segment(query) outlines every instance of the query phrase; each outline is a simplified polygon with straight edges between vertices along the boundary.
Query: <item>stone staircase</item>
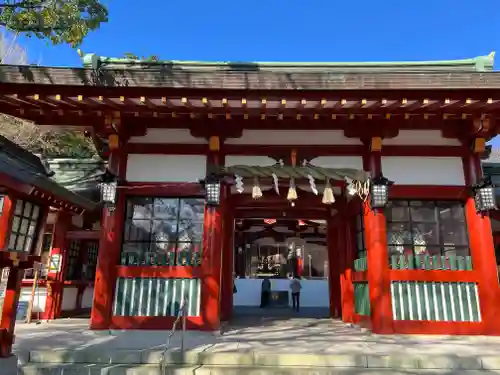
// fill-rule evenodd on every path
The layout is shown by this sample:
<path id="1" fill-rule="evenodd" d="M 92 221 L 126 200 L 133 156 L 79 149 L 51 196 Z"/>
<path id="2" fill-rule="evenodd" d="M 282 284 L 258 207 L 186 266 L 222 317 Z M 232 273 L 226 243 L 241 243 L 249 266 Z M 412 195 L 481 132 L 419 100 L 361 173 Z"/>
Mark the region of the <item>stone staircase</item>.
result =
<path id="1" fill-rule="evenodd" d="M 438 374 L 455 375 L 487 375 L 500 374 L 500 356 L 470 357 L 461 357 L 454 355 L 425 356 L 421 355 L 349 355 L 265 353 L 250 351 L 217 352 L 187 351 L 183 353 L 176 351 L 167 352 L 164 360 L 165 366 L 160 365 L 162 350 L 139 351 L 135 350 L 115 350 L 111 352 L 94 351 L 90 350 L 56 351 L 45 350 L 18 353 L 20 375 L 191 375 L 331 375 L 361 375 L 376 374 L 399 375 Z"/>
<path id="2" fill-rule="evenodd" d="M 331 375 L 368 375 L 372 374 L 401 375 L 441 374 L 446 375 L 500 375 L 500 338 L 472 336 L 437 336 L 373 335 L 357 327 L 328 319 L 290 319 L 243 316 L 235 319 L 218 334 L 190 331 L 186 332 L 184 344 L 185 352 L 180 352 L 180 339 L 176 335 L 165 355 L 164 366 L 159 365 L 166 345 L 166 331 L 88 331 L 88 321 L 76 319 L 57 321 L 36 326 L 21 323 L 16 329 L 15 353 L 18 357 L 19 375 Z M 0 365 L 0 375 L 4 374 Z"/>

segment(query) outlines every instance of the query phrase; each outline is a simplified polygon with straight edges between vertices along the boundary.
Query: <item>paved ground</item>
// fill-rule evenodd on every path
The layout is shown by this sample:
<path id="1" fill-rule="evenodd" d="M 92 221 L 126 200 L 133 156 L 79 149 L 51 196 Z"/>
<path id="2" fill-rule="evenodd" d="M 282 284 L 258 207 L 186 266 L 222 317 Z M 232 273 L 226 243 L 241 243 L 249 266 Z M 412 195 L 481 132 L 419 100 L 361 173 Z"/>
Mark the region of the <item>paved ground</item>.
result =
<path id="1" fill-rule="evenodd" d="M 233 307 L 233 314 L 236 318 L 241 317 L 253 316 L 254 317 L 279 317 L 287 319 L 294 318 L 327 318 L 330 316 L 330 312 L 329 308 L 313 307 L 302 307 L 299 312 L 293 311 L 292 308 L 281 307 L 277 308 L 265 308 L 241 306 Z"/>
<path id="2" fill-rule="evenodd" d="M 242 351 L 282 353 L 367 355 L 372 354 L 382 355 L 407 354 L 420 355 L 424 354 L 461 356 L 490 355 L 498 356 L 500 352 L 500 337 L 464 336 L 416 336 L 394 335 L 388 336 L 374 335 L 346 325 L 337 321 L 332 322 L 328 319 L 269 317 L 247 317 L 239 318 L 223 330 L 222 335 L 190 331 L 185 334 L 185 350 L 209 352 L 227 352 Z M 169 331 L 88 331 L 88 319 L 62 319 L 49 323 L 43 323 L 39 325 L 18 323 L 16 327 L 15 352 L 39 350 L 82 350 L 86 349 L 99 350 L 157 350 L 165 348 Z M 180 347 L 180 335 L 176 335 L 169 348 L 174 349 Z"/>

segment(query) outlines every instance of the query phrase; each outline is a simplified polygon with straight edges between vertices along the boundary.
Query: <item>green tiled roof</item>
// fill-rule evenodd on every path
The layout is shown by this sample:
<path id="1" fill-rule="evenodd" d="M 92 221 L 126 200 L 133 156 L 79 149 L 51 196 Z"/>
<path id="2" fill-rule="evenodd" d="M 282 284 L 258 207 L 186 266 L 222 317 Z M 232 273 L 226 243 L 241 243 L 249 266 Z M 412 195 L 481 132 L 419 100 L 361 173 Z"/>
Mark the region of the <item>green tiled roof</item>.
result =
<path id="1" fill-rule="evenodd" d="M 67 189 L 94 201 L 100 201 L 98 186 L 98 182 L 106 167 L 106 162 L 99 159 L 87 159 L 65 158 L 52 158 L 46 160 L 49 167 L 54 174 L 51 178 L 56 182 Z"/>
<path id="2" fill-rule="evenodd" d="M 351 72 L 377 72 L 390 71 L 394 72 L 401 71 L 475 71 L 480 72 L 493 70 L 495 52 L 488 55 L 465 59 L 451 60 L 425 61 L 397 62 L 227 62 L 186 61 L 174 60 L 161 60 L 153 61 L 124 58 L 115 58 L 99 56 L 95 54 L 81 54 L 84 66 L 96 68 L 101 67 L 114 69 L 121 68 L 125 69 L 167 67 L 190 70 L 208 70 L 273 71 L 312 71 L 321 70 Z"/>
<path id="3" fill-rule="evenodd" d="M 43 191 L 50 192 L 55 196 L 88 211 L 93 211 L 96 207 L 96 203 L 68 189 L 60 184 L 55 180 L 50 178 L 50 174 L 48 168 L 46 168 L 38 157 L 22 148 L 6 138 L 0 135 L 0 172 L 22 183 L 34 186 Z"/>

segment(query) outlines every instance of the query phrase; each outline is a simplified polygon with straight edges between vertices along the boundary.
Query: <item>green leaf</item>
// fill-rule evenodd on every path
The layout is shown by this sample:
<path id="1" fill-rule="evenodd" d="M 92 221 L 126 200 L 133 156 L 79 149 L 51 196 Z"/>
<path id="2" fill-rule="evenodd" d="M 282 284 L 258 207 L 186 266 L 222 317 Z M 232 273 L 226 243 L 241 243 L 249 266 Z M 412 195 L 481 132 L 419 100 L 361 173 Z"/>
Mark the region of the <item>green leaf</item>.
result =
<path id="1" fill-rule="evenodd" d="M 98 29 L 101 24 L 108 21 L 108 9 L 98 0 L 0 0 L 0 25 L 5 27 L 9 30 L 44 39 L 49 40 L 54 44 L 68 43 L 73 47 L 80 45 L 89 32 Z"/>

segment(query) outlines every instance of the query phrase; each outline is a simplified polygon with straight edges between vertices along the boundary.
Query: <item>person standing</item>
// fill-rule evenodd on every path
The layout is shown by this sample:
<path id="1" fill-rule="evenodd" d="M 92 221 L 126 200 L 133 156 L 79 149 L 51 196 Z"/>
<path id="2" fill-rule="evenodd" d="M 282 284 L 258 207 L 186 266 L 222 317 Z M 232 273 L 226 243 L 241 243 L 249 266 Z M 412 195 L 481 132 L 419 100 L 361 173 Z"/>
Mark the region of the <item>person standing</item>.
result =
<path id="1" fill-rule="evenodd" d="M 267 307 L 269 303 L 271 288 L 271 284 L 270 279 L 266 277 L 262 282 L 261 297 L 261 303 L 260 307 L 263 308 L 263 307 Z"/>
<path id="2" fill-rule="evenodd" d="M 294 275 L 291 280 L 290 283 L 290 287 L 292 296 L 292 300 L 293 308 L 296 312 L 299 312 L 300 306 L 300 291 L 302 287 L 301 284 L 300 280 L 298 276 Z"/>

